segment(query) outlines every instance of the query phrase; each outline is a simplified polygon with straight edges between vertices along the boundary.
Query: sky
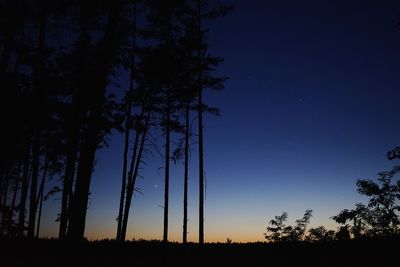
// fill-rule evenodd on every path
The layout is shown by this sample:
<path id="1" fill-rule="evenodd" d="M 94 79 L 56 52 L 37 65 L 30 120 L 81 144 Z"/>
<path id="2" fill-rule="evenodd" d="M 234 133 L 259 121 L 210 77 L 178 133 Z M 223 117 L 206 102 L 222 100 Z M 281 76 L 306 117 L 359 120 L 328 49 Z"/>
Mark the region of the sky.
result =
<path id="1" fill-rule="evenodd" d="M 269 220 L 285 211 L 289 214 L 288 224 L 302 216 L 307 207 L 314 210 L 310 226 L 324 225 L 331 230 L 338 226 L 329 218 L 345 208 L 353 208 L 355 203 L 367 200 L 356 193 L 356 180 L 362 178 L 376 179 L 378 172 L 388 170 L 397 163 L 386 159 L 386 152 L 400 143 L 400 111 L 398 107 L 400 78 L 400 1 L 307 1 L 245 1 L 223 0 L 234 5 L 234 10 L 226 16 L 210 23 L 209 43 L 210 53 L 225 58 L 216 74 L 229 77 L 222 92 L 206 92 L 206 102 L 219 108 L 223 114 L 219 117 L 205 115 L 205 167 L 206 177 L 205 242 L 225 242 L 228 237 L 236 242 L 265 241 L 264 234 Z M 96 168 L 92 180 L 85 235 L 90 239 L 115 238 L 122 164 L 123 136 L 115 133 L 109 139 L 110 146 L 98 151 Z M 156 153 L 146 156 L 146 165 L 137 184 L 143 194 L 136 194 L 132 202 L 127 239 L 162 239 L 163 219 L 163 158 Z M 169 240 L 181 241 L 183 216 L 183 163 L 172 165 L 170 183 L 170 215 Z M 198 241 L 198 190 L 197 145 L 194 138 L 190 163 L 188 240 L 194 242 Z M 60 196 L 45 202 L 42 236 L 56 236 L 59 224 L 54 222 L 59 208 Z M 160 133 L 155 129 L 152 133 L 155 139 Z"/>

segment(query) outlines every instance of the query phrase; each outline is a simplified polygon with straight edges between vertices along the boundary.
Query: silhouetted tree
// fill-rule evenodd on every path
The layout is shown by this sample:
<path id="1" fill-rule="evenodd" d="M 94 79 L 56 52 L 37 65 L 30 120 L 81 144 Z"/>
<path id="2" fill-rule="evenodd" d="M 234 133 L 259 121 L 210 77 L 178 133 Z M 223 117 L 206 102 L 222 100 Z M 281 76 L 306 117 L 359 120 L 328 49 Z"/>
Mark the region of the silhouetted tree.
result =
<path id="1" fill-rule="evenodd" d="M 306 237 L 306 240 L 309 241 L 331 241 L 335 239 L 335 231 L 333 230 L 328 230 L 323 226 L 317 226 L 319 227 L 312 228 L 308 230 L 308 234 L 309 233 Z"/>
<path id="2" fill-rule="evenodd" d="M 312 209 L 307 209 L 304 214 L 302 218 L 295 221 L 295 226 L 290 226 L 285 225 L 286 219 L 287 221 L 288 216 L 287 212 L 283 212 L 281 216 L 275 216 L 275 219 L 273 219 L 268 223 L 272 226 L 267 226 L 267 231 L 264 235 L 266 239 L 273 242 L 286 241 L 299 241 L 303 240 L 306 232 L 306 229 L 309 223 L 312 216 Z"/>
<path id="3" fill-rule="evenodd" d="M 110 113 L 110 109 L 106 109 L 106 90 L 109 80 L 109 76 L 117 63 L 118 50 L 121 43 L 120 28 L 120 22 L 122 7 L 122 1 L 106 1 L 106 21 L 104 35 L 96 44 L 96 56 L 94 59 L 93 67 L 89 73 L 89 80 L 90 100 L 88 104 L 88 113 L 86 119 L 86 125 L 82 140 L 79 160 L 76 177 L 75 188 L 72 200 L 69 217 L 70 216 L 67 236 L 73 240 L 79 240 L 83 238 L 85 227 L 86 212 L 87 208 L 91 178 L 95 160 L 95 154 L 105 135 L 112 126 L 109 121 L 104 117 L 104 113 Z M 82 38 L 86 38 L 87 32 L 83 31 Z"/>
<path id="4" fill-rule="evenodd" d="M 164 196 L 164 241 L 168 240 L 169 172 L 170 159 L 175 159 L 174 133 L 185 134 L 179 148 L 184 152 L 184 208 L 183 239 L 187 241 L 187 214 L 190 125 L 191 110 L 196 110 L 199 120 L 199 140 L 201 199 L 204 199 L 203 154 L 203 112 L 218 114 L 218 110 L 203 104 L 202 93 L 205 88 L 222 89 L 224 78 L 215 78 L 211 74 L 222 59 L 209 56 L 205 36 L 207 30 L 202 25 L 203 20 L 215 18 L 226 13 L 228 8 L 208 9 L 206 1 L 188 0 L 161 1 L 157 0 L 136 1 L 126 0 L 78 1 L 62 0 L 55 2 L 44 0 L 0 1 L 0 86 L 0 123 L 8 128 L 0 142 L 3 151 L 0 155 L 0 233 L 4 234 L 34 237 L 39 235 L 43 204 L 47 198 L 62 191 L 59 218 L 59 239 L 82 240 L 84 233 L 90 187 L 97 150 L 106 144 L 106 137 L 112 129 L 123 130 L 125 138 L 120 204 L 118 215 L 117 240 L 125 239 L 132 196 L 136 189 L 135 184 L 141 168 L 151 127 L 160 126 L 164 136 L 165 191 Z M 119 106 L 107 91 L 117 66 L 131 69 L 131 83 Z M 136 31 L 136 7 L 139 2 L 144 9 L 144 30 Z M 136 39 L 138 35 L 146 37 L 147 47 L 137 47 Z M 55 177 L 62 183 L 47 189 L 47 181 Z M 200 243 L 204 241 L 204 227 L 202 222 L 201 227 Z M 201 221 L 204 221 L 203 200 L 200 205 Z M 121 127 L 120 113 L 124 114 L 124 127 Z M 129 10 L 134 10 L 132 18 Z M 133 35 L 133 41 L 127 41 Z"/>
<path id="5" fill-rule="evenodd" d="M 45 161 L 45 163 L 44 167 L 39 191 L 37 199 L 37 203 L 39 203 L 39 210 L 37 223 L 36 230 L 36 238 L 40 237 L 39 236 L 40 225 L 41 219 L 42 210 L 44 197 L 45 184 L 47 176 L 48 170 L 49 161 L 47 157 L 47 153 L 46 153 L 44 161 Z"/>
<path id="6" fill-rule="evenodd" d="M 47 13 L 47 0 L 38 1 L 38 7 L 39 15 L 38 19 L 39 25 L 37 41 L 37 49 L 33 67 L 33 91 L 34 89 L 33 100 L 36 106 L 35 107 L 36 114 L 33 123 L 33 136 L 32 159 L 32 173 L 31 180 L 30 201 L 29 214 L 28 233 L 28 237 L 34 237 L 37 208 L 37 187 L 39 176 L 42 135 L 43 119 L 45 116 L 43 107 L 47 105 L 45 101 L 47 95 L 46 93 L 44 72 L 46 63 L 45 45 L 46 41 Z"/>
<path id="7" fill-rule="evenodd" d="M 206 42 L 206 34 L 209 30 L 204 27 L 204 20 L 217 18 L 226 14 L 231 10 L 232 6 L 225 6 L 209 9 L 209 2 L 206 0 L 195 0 L 192 13 L 195 20 L 193 24 L 194 26 L 194 34 L 195 62 L 196 66 L 195 71 L 197 78 L 195 89 L 197 93 L 197 108 L 198 130 L 198 142 L 199 176 L 199 242 L 200 244 L 204 243 L 204 169 L 204 148 L 203 125 L 203 113 L 211 110 L 218 115 L 218 110 L 208 108 L 203 101 L 203 91 L 206 89 L 211 89 L 218 90 L 222 89 L 226 78 L 216 77 L 211 74 L 222 60 L 221 58 L 211 56 L 208 52 L 208 45 Z"/>
<path id="8" fill-rule="evenodd" d="M 169 192 L 170 166 L 170 161 L 172 156 L 171 141 L 171 132 L 181 131 L 181 126 L 175 114 L 179 107 L 179 91 L 182 82 L 178 79 L 182 77 L 183 66 L 182 58 L 179 53 L 181 51 L 179 42 L 182 34 L 182 24 L 178 19 L 180 15 L 184 15 L 186 6 L 184 0 L 177 0 L 168 2 L 157 0 L 149 0 L 145 2 L 150 9 L 148 33 L 153 40 L 157 42 L 156 46 L 152 48 L 152 52 L 157 58 L 157 62 L 158 66 L 153 66 L 153 77 L 159 92 L 160 99 L 161 101 L 158 106 L 161 118 L 160 125 L 165 139 L 164 144 L 164 204 L 163 209 L 164 213 L 163 228 L 163 241 L 168 242 Z"/>
<path id="9" fill-rule="evenodd" d="M 289 231 L 288 235 L 288 239 L 291 241 L 298 241 L 303 240 L 304 236 L 306 232 L 306 229 L 309 223 L 312 216 L 312 211 L 311 209 L 307 209 L 301 219 L 298 219 L 294 222 L 296 223 L 294 227 Z"/>
<path id="10" fill-rule="evenodd" d="M 372 219 L 371 214 L 367 207 L 360 203 L 357 203 L 355 210 L 346 210 L 348 209 L 343 210 L 337 215 L 332 217 L 333 220 L 342 225 L 346 226 L 346 229 L 349 229 L 355 238 L 360 237 L 370 230 L 369 225 Z M 350 225 L 346 222 L 353 223 Z"/>
<path id="11" fill-rule="evenodd" d="M 122 180 L 121 187 L 120 200 L 119 211 L 117 219 L 117 233 L 116 240 L 122 240 L 126 237 L 121 235 L 122 225 L 124 220 L 123 218 L 124 214 L 124 210 L 126 195 L 127 176 L 128 164 L 128 154 L 130 146 L 130 134 L 132 127 L 132 109 L 133 103 L 134 85 L 136 73 L 137 35 L 137 23 L 138 1 L 133 1 L 132 14 L 133 19 L 132 20 L 132 45 L 131 54 L 130 75 L 130 79 L 129 90 L 126 92 L 124 101 L 125 111 L 125 116 L 124 118 L 125 122 L 123 131 L 124 133 L 124 146 L 123 157 Z"/>
<path id="12" fill-rule="evenodd" d="M 4 169 L 11 175 L 17 169 L 16 174 L 11 176 L 7 175 L 6 184 L 9 190 L 10 181 L 14 185 L 11 204 L 8 209 L 5 229 L 15 232 L 14 213 L 19 209 L 18 224 L 18 232 L 21 237 L 26 229 L 28 236 L 33 237 L 36 222 L 37 204 L 37 187 L 41 169 L 44 165 L 44 152 L 49 145 L 47 136 L 57 131 L 56 106 L 60 103 L 56 99 L 59 90 L 53 87 L 51 54 L 53 56 L 53 47 L 49 47 L 46 43 L 46 36 L 48 32 L 48 11 L 52 11 L 54 6 L 45 0 L 27 1 L 16 1 L 15 6 L 9 1 L 3 6 L 12 24 L 13 32 L 5 57 L 3 61 L 4 67 L 0 73 L 1 86 L 4 93 L 4 105 L 1 105 L 6 115 L 0 117 L 1 122 L 8 126 L 8 134 L 1 140 L 7 160 L 0 159 L 0 173 L 4 173 Z M 29 210 L 28 229 L 25 224 L 28 193 L 29 191 Z M 30 27 L 25 27 L 25 21 L 30 21 Z M 12 21 L 15 19 L 20 19 L 15 25 Z M 18 191 L 20 202 L 17 206 Z"/>
<path id="13" fill-rule="evenodd" d="M 288 231 L 288 226 L 284 224 L 287 220 L 288 216 L 287 212 L 283 212 L 281 216 L 275 216 L 275 219 L 270 220 L 268 224 L 272 225 L 267 227 L 267 231 L 264 235 L 266 239 L 273 242 L 277 242 L 284 241 L 285 239 L 285 235 Z"/>
<path id="14" fill-rule="evenodd" d="M 372 236 L 387 236 L 397 234 L 400 222 L 399 218 L 397 213 L 400 209 L 398 202 L 400 189 L 399 185 L 391 183 L 393 176 L 396 172 L 392 171 L 378 173 L 378 182 L 367 179 L 357 180 L 357 191 L 362 195 L 366 195 L 369 199 L 367 207 L 359 202 L 354 210 L 343 210 L 337 215 L 332 217 L 337 223 L 345 225 L 349 222 L 353 222 L 351 229 L 354 237 L 356 238 L 363 235 Z"/>
<path id="15" fill-rule="evenodd" d="M 349 240 L 351 238 L 350 233 L 348 226 L 349 225 L 343 225 L 345 226 L 340 226 L 335 235 L 335 239 L 340 240 Z"/>

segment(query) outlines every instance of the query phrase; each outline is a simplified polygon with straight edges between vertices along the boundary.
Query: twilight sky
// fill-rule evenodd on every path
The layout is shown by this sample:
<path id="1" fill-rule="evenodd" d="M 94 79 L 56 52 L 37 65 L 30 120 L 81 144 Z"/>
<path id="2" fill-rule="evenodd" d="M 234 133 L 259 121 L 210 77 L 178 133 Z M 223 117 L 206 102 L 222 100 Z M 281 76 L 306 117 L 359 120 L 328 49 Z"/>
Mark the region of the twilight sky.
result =
<path id="1" fill-rule="evenodd" d="M 386 151 L 400 144 L 400 111 L 398 102 L 400 95 L 400 1 L 381 1 L 327 1 L 255 1 L 225 1 L 236 6 L 230 14 L 210 24 L 211 30 L 209 38 L 211 53 L 226 58 L 217 73 L 229 77 L 224 91 L 206 93 L 207 102 L 222 109 L 222 117 L 205 116 L 205 168 L 206 174 L 205 237 L 208 242 L 225 241 L 228 237 L 238 242 L 263 240 L 266 224 L 272 217 L 285 211 L 289 212 L 289 223 L 300 217 L 308 207 L 315 211 L 310 226 L 323 225 L 334 230 L 337 226 L 329 218 L 345 208 L 352 208 L 356 202 L 364 200 L 356 192 L 355 181 L 360 178 L 376 178 L 376 172 L 389 169 L 396 163 L 386 160 Z M 110 139 L 110 147 L 98 151 L 96 170 L 92 179 L 91 196 L 87 218 L 86 236 L 91 239 L 115 237 L 122 161 L 123 136 L 115 133 Z M 162 239 L 163 173 L 163 159 L 157 154 L 147 156 L 147 164 L 137 185 L 143 193 L 133 199 L 127 238 Z M 183 166 L 179 162 L 171 170 L 169 240 L 181 241 L 183 213 Z M 193 141 L 189 186 L 189 241 L 198 241 L 198 203 L 197 144 Z M 46 201 L 42 236 L 56 235 L 59 226 L 55 221 L 60 197 Z M 153 137 L 158 139 L 160 132 L 154 129 Z"/>

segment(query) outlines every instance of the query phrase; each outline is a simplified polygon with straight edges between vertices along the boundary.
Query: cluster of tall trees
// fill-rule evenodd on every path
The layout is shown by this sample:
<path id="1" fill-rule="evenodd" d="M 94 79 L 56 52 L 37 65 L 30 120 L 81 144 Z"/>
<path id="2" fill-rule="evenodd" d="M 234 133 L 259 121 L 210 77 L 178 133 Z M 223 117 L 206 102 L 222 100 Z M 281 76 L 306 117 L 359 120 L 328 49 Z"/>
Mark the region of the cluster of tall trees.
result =
<path id="1" fill-rule="evenodd" d="M 225 78 L 213 76 L 213 72 L 222 59 L 209 54 L 206 40 L 207 28 L 204 23 L 227 13 L 231 7 L 210 7 L 207 0 L 107 0 L 89 1 L 67 0 L 56 1 L 40 0 L 2 0 L 0 4 L 0 110 L 0 121 L 5 128 L 0 139 L 2 150 L 0 154 L 0 234 L 10 236 L 23 236 L 33 237 L 39 233 L 42 202 L 56 192 L 61 194 L 59 239 L 81 240 L 84 235 L 91 181 L 97 150 L 107 144 L 107 136 L 115 129 L 125 136 L 122 169 L 120 202 L 117 220 L 117 240 L 125 240 L 132 197 L 136 189 L 136 179 L 140 174 L 150 130 L 162 129 L 165 180 L 164 203 L 164 241 L 168 241 L 169 172 L 171 160 L 183 159 L 184 163 L 184 191 L 183 242 L 187 241 L 188 172 L 193 118 L 197 119 L 197 135 L 199 166 L 199 243 L 204 242 L 204 204 L 203 115 L 206 111 L 217 115 L 219 110 L 205 105 L 203 95 L 205 89 L 222 89 Z M 115 84 L 122 73 L 129 73 L 128 87 L 117 90 Z M 173 145 L 171 135 L 181 139 L 178 145 Z M 49 187 L 47 182 L 51 179 L 56 180 L 55 186 Z"/>

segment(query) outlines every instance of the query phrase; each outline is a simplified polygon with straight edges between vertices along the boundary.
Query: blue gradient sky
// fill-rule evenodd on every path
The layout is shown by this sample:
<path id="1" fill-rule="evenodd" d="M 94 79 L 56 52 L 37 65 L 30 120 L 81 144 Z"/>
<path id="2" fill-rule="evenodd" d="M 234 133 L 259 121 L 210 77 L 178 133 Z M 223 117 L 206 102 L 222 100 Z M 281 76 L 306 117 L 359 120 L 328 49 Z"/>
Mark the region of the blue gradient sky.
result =
<path id="1" fill-rule="evenodd" d="M 311 226 L 323 224 L 332 229 L 338 227 L 329 218 L 344 208 L 352 208 L 356 202 L 364 199 L 356 193 L 355 181 L 360 178 L 375 178 L 377 172 L 391 168 L 396 163 L 386 160 L 386 151 L 400 144 L 399 104 L 400 68 L 400 1 L 256 1 L 230 1 L 236 9 L 227 16 L 212 23 L 209 41 L 212 54 L 226 58 L 217 73 L 230 77 L 223 92 L 206 93 L 207 102 L 222 109 L 222 117 L 205 116 L 205 167 L 207 180 L 205 213 L 206 241 L 225 241 L 227 237 L 239 242 L 263 240 L 266 224 L 272 217 L 285 211 L 289 212 L 289 223 L 301 216 L 308 207 L 315 211 Z M 111 238 L 115 237 L 120 185 L 122 154 L 122 136 L 116 134 L 110 137 L 110 146 L 98 152 L 98 160 L 92 182 L 90 203 L 87 219 L 86 235 L 90 238 Z M 147 157 L 147 164 L 138 183 L 144 195 L 138 194 L 133 200 L 127 238 L 162 239 L 163 172 L 157 169 L 163 166 L 163 159 L 155 154 Z M 171 169 L 170 240 L 181 241 L 183 198 L 183 166 L 179 164 Z M 189 240 L 196 242 L 198 225 L 198 201 L 197 148 L 193 147 L 190 169 L 189 194 Z M 45 202 L 45 219 L 42 234 L 46 236 L 55 235 L 59 224 L 52 222 L 59 207 L 59 198 Z M 155 129 L 152 133 L 155 139 L 160 133 Z"/>

